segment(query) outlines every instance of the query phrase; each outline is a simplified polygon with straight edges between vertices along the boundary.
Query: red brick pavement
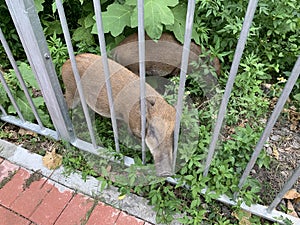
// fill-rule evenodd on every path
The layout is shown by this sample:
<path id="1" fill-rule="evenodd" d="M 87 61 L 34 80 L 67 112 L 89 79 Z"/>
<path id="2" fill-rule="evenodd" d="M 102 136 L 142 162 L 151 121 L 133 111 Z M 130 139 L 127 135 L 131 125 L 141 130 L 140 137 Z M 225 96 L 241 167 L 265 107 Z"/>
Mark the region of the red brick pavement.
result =
<path id="1" fill-rule="evenodd" d="M 32 179 L 32 174 L 28 171 L 13 164 L 0 157 L 0 225 L 10 225 L 14 224 L 19 225 L 53 225 L 83 224 L 92 225 L 108 225 L 112 224 L 121 225 L 150 225 L 146 222 L 119 210 L 82 194 L 75 193 L 75 191 L 62 186 L 56 183 L 50 183 L 43 177 L 39 179 Z"/>

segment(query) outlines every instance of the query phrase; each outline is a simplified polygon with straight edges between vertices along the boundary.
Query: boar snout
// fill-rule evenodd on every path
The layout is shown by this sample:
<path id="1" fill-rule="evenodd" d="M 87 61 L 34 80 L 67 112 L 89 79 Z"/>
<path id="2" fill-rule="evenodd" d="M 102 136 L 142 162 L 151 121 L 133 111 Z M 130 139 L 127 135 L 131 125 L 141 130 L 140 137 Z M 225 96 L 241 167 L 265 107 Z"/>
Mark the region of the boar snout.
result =
<path id="1" fill-rule="evenodd" d="M 154 155 L 155 167 L 156 171 L 156 175 L 160 177 L 166 177 L 171 176 L 175 173 L 173 173 L 172 162 L 170 155 L 166 154 L 162 153 L 164 154 L 157 155 L 159 156 Z"/>

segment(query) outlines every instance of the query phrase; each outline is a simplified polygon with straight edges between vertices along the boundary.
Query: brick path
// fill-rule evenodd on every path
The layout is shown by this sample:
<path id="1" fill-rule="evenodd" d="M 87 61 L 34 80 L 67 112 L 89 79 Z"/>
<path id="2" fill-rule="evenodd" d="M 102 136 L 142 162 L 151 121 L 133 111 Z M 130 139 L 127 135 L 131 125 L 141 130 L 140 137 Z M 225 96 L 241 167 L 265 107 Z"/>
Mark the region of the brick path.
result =
<path id="1" fill-rule="evenodd" d="M 34 174 L 27 170 L 11 163 L 0 157 L 0 225 L 31 225 L 35 224 L 42 225 L 71 225 L 76 224 L 99 225 L 108 225 L 112 224 L 123 225 L 149 225 L 151 224 L 96 200 L 75 191 L 52 181 L 48 180 L 44 177 Z"/>

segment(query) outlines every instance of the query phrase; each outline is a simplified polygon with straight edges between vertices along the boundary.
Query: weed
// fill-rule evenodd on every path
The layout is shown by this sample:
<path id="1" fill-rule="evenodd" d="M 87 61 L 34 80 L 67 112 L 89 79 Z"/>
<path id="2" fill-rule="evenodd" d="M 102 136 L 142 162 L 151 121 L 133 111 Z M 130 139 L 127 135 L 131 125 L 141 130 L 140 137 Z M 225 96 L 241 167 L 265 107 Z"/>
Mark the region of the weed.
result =
<path id="1" fill-rule="evenodd" d="M 2 181 L 0 183 L 0 189 L 2 189 L 13 177 L 16 173 L 18 171 L 11 172 L 13 171 L 9 171 L 8 174 L 8 176 L 2 179 Z"/>
<path id="2" fill-rule="evenodd" d="M 23 190 L 24 190 L 30 187 L 31 184 L 36 181 L 39 181 L 43 176 L 40 170 L 36 170 L 38 171 L 35 171 L 31 174 L 30 174 L 29 178 L 26 179 L 24 184 L 23 185 Z"/>

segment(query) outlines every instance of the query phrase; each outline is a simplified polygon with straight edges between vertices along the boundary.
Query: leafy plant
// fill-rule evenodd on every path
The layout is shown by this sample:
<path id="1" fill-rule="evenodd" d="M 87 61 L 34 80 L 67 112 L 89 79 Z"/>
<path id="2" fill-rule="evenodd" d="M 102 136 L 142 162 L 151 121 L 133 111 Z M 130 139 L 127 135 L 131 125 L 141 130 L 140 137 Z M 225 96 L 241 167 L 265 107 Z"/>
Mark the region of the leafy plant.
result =
<path id="1" fill-rule="evenodd" d="M 50 119 L 45 106 L 44 101 L 41 95 L 39 87 L 33 73 L 31 69 L 27 64 L 22 62 L 18 65 L 19 70 L 22 75 L 32 99 L 34 103 L 38 113 L 44 125 L 50 128 L 53 126 Z M 4 74 L 4 77 L 6 81 L 21 112 L 26 120 L 33 122 L 35 118 L 32 112 L 32 110 L 26 98 L 22 88 L 15 74 L 14 70 L 10 69 L 9 72 Z M 0 92 L 3 92 L 3 95 L 1 97 L 1 103 L 6 109 L 7 107 L 7 112 L 11 114 L 15 114 L 16 110 L 4 92 L 3 88 L 4 87 L 0 86 Z"/>

